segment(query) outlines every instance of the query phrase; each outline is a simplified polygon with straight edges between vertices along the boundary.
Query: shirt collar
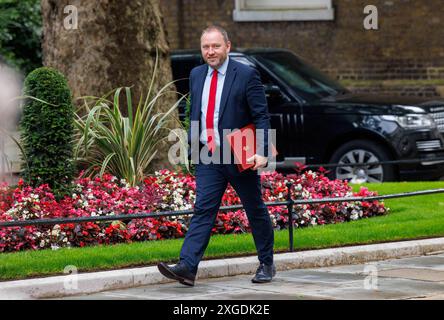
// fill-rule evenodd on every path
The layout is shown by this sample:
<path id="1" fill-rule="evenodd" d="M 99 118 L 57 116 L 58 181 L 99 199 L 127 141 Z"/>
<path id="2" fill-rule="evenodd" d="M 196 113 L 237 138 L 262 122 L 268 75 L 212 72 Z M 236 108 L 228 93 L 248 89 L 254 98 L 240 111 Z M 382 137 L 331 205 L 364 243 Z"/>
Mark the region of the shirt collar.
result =
<path id="1" fill-rule="evenodd" d="M 227 57 L 223 64 L 217 70 L 220 74 L 225 75 L 226 72 L 228 67 L 229 60 L 229 56 L 227 54 Z M 207 76 L 210 75 L 212 75 L 214 68 L 208 66 L 208 71 Z"/>

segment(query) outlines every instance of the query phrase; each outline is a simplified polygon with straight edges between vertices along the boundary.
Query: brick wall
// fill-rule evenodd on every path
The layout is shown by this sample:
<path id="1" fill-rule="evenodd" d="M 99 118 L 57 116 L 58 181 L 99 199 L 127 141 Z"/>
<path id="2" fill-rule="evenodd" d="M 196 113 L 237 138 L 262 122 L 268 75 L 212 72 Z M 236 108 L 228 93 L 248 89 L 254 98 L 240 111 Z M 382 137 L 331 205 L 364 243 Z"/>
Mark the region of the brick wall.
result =
<path id="1" fill-rule="evenodd" d="M 380 85 L 379 80 L 393 80 L 392 84 L 384 84 L 390 92 L 390 86 L 400 86 L 395 80 L 414 80 L 431 81 L 420 86 L 417 92 L 431 92 L 426 89 L 422 90 L 421 86 L 435 86 L 435 82 L 444 80 L 444 20 L 442 0 L 334 0 L 335 17 L 333 21 L 247 22 L 234 22 L 232 16 L 235 0 L 165 0 L 161 3 L 171 48 L 198 48 L 201 30 L 209 24 L 216 23 L 227 29 L 234 47 L 274 47 L 290 49 L 339 80 L 358 81 L 366 80 L 369 90 Z M 367 4 L 377 5 L 379 13 L 379 30 L 366 31 L 363 26 L 364 15 L 363 10 Z M 413 85 L 409 94 L 415 91 L 417 86 Z M 397 88 L 397 94 L 404 94 Z M 441 90 L 434 90 L 437 96 Z"/>

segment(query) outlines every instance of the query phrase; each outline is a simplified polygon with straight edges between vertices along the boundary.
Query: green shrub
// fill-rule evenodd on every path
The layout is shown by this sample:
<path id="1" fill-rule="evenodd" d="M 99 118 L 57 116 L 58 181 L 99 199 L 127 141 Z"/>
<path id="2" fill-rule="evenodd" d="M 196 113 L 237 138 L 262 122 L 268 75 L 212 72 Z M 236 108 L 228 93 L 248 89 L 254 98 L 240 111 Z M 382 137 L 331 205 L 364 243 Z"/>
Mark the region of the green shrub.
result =
<path id="1" fill-rule="evenodd" d="M 25 80 L 25 96 L 31 97 L 26 100 L 23 110 L 23 116 L 20 122 L 21 138 L 25 162 L 22 168 L 22 178 L 32 186 L 36 186 L 47 183 L 59 197 L 69 191 L 71 182 L 74 174 L 73 153 L 74 118 L 74 109 L 72 104 L 71 93 L 64 76 L 56 70 L 49 68 L 43 67 L 35 70 L 28 75 Z"/>

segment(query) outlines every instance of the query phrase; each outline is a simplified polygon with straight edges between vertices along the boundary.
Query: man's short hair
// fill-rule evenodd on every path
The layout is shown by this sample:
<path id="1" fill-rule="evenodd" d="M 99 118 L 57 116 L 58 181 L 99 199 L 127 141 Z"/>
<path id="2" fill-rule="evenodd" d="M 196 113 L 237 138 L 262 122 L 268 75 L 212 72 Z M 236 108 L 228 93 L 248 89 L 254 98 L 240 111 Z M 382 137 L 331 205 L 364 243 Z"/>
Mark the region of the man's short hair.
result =
<path id="1" fill-rule="evenodd" d="M 201 38 L 206 33 L 212 31 L 217 31 L 221 33 L 226 44 L 227 42 L 228 44 L 229 40 L 227 31 L 223 28 L 217 25 L 212 25 L 207 27 L 202 31 Z"/>

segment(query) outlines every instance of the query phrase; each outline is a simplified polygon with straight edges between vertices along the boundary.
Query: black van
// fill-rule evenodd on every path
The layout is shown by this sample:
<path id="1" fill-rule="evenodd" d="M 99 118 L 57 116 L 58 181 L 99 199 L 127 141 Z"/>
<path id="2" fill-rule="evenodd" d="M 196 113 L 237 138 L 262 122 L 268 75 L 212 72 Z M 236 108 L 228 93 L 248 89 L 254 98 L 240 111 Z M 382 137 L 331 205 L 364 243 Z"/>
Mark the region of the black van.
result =
<path id="1" fill-rule="evenodd" d="M 430 101 L 413 97 L 401 97 L 379 96 L 367 94 L 354 94 L 288 50 L 276 49 L 244 49 L 230 52 L 230 58 L 259 69 L 267 97 L 272 129 L 276 129 L 276 140 L 279 153 L 276 165 L 278 171 L 285 172 L 294 167 L 295 162 L 313 165 L 318 164 L 337 163 L 343 166 L 331 168 L 330 177 L 350 180 L 354 182 L 375 182 L 405 180 L 433 180 L 444 176 L 444 160 L 433 160 L 437 158 L 444 158 L 444 100 Z M 172 52 L 171 59 L 174 79 L 184 79 L 176 83 L 178 91 L 183 94 L 188 93 L 188 78 L 192 68 L 203 63 L 200 51 L 181 50 Z M 398 164 L 367 165 L 365 164 L 392 160 L 408 160 Z M 185 106 L 181 104 L 179 112 L 182 120 L 185 115 Z M 420 158 L 419 162 L 407 161 Z M 361 166 L 351 166 L 360 162 Z"/>

